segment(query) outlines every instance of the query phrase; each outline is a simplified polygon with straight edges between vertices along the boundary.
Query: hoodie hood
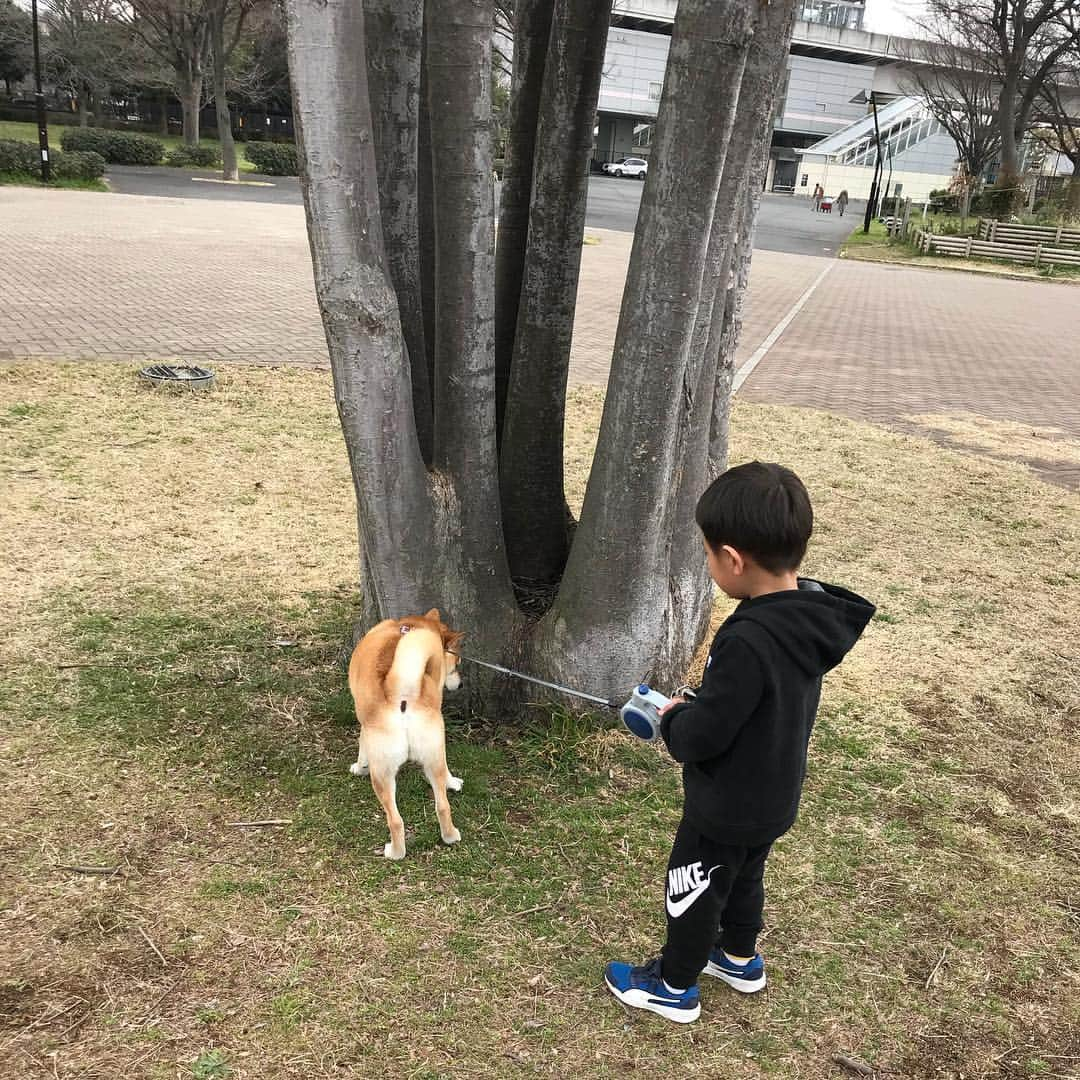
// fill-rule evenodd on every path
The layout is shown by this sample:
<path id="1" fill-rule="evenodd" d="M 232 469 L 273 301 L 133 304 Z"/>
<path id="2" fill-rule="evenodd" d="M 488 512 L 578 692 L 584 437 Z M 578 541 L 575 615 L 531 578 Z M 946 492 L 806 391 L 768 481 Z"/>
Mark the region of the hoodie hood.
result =
<path id="1" fill-rule="evenodd" d="M 725 624 L 732 627 L 741 622 L 753 622 L 768 632 L 798 667 L 811 676 L 819 676 L 837 666 L 858 640 L 876 610 L 873 604 L 854 593 L 840 587 L 800 578 L 798 590 L 785 590 L 742 601 Z"/>

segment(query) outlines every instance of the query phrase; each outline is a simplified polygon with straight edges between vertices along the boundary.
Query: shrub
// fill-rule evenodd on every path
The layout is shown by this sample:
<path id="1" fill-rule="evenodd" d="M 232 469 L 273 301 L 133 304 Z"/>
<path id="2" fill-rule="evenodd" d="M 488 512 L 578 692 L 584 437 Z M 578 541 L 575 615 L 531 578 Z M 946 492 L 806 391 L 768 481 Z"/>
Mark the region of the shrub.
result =
<path id="1" fill-rule="evenodd" d="M 39 150 L 36 144 L 28 142 L 12 140 L 0 140 L 0 173 L 25 174 L 35 174 L 39 171 L 40 163 Z"/>
<path id="2" fill-rule="evenodd" d="M 245 145 L 245 155 L 248 161 L 252 163 L 260 173 L 267 175 L 295 176 L 299 173 L 297 147 L 293 144 L 262 142 L 255 142 Z"/>
<path id="3" fill-rule="evenodd" d="M 959 200 L 956 194 L 946 189 L 937 189 L 930 192 L 931 210 L 943 213 L 956 213 L 959 209 Z"/>
<path id="4" fill-rule="evenodd" d="M 201 145 L 193 146 L 181 145 L 168 152 L 166 159 L 166 164 L 177 167 L 189 167 L 212 168 L 221 165 L 221 158 L 220 151 L 217 147 L 209 145 Z"/>
<path id="5" fill-rule="evenodd" d="M 61 135 L 61 144 L 64 150 L 93 152 L 99 154 L 109 163 L 129 165 L 159 165 L 164 153 L 164 145 L 158 140 L 145 135 L 128 132 L 85 128 L 71 128 Z"/>
<path id="6" fill-rule="evenodd" d="M 70 151 L 66 152 L 54 152 L 50 154 L 51 176 L 56 179 L 97 179 L 105 172 L 105 162 L 103 156 L 92 152 Z M 29 142 L 0 140 L 0 172 L 37 177 L 40 171 L 39 146 Z"/>
<path id="7" fill-rule="evenodd" d="M 106 161 L 100 154 L 90 151 L 68 151 L 55 156 L 52 165 L 52 175 L 58 179 L 71 179 L 90 180 L 99 178 L 105 173 Z"/>
<path id="8" fill-rule="evenodd" d="M 984 201 L 987 214 L 1000 220 L 1007 220 L 1013 215 L 1024 197 L 1024 192 L 1020 186 L 1021 180 L 1017 177 L 1011 177 L 1003 173 L 999 177 L 996 183 L 984 191 Z"/>

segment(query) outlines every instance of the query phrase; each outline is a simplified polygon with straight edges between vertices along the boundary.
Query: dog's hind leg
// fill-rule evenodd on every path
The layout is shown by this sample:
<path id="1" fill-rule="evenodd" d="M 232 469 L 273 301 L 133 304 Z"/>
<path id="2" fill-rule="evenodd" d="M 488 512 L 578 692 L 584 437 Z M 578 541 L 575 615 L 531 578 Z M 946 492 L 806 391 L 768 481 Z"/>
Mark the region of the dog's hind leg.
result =
<path id="1" fill-rule="evenodd" d="M 424 772 L 433 791 L 442 840 L 448 845 L 460 842 L 461 834 L 453 824 L 450 805 L 447 796 L 447 788 L 452 779 L 443 756 L 440 759 L 430 764 L 424 763 Z"/>
<path id="2" fill-rule="evenodd" d="M 391 840 L 384 847 L 384 856 L 390 859 L 399 860 L 405 857 L 404 824 L 396 804 L 396 775 L 384 776 L 373 770 L 371 774 L 372 787 L 385 812 Z"/>
<path id="3" fill-rule="evenodd" d="M 356 762 L 352 763 L 349 768 L 350 772 L 354 775 L 361 776 L 366 776 L 369 772 L 369 764 L 362 737 L 359 740 L 358 758 Z"/>

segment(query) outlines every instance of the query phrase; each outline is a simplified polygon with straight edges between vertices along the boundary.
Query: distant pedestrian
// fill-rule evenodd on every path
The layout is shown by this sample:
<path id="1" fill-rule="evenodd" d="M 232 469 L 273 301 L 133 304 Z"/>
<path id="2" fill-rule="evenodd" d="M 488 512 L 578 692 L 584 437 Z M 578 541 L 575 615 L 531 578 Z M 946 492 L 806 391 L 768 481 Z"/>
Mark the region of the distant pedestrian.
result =
<path id="1" fill-rule="evenodd" d="M 840 193 L 836 200 L 836 205 L 839 211 L 840 216 L 843 216 L 847 205 L 849 201 L 849 196 L 847 190 L 843 189 Z"/>
<path id="2" fill-rule="evenodd" d="M 815 184 L 813 195 L 813 202 L 812 207 L 815 212 L 820 211 L 821 202 L 824 195 L 824 189 L 821 184 Z"/>

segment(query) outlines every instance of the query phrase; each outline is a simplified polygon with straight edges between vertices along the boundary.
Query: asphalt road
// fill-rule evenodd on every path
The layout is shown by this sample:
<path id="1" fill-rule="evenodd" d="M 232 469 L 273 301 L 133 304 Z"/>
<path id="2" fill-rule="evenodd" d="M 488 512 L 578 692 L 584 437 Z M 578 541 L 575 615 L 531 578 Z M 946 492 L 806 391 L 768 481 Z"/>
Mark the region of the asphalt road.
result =
<path id="1" fill-rule="evenodd" d="M 253 174 L 243 174 L 244 182 L 235 185 L 218 182 L 216 173 L 159 167 L 112 166 L 107 174 L 110 185 L 117 193 L 147 196 L 251 201 L 298 205 L 303 201 L 297 179 L 284 177 L 258 177 Z M 755 242 L 755 249 L 830 257 L 854 227 L 861 212 L 860 205 L 853 203 L 845 217 L 811 213 L 806 199 L 769 194 L 763 198 Z M 587 228 L 632 232 L 637 218 L 643 185 L 640 180 L 590 177 L 586 219 Z"/>

